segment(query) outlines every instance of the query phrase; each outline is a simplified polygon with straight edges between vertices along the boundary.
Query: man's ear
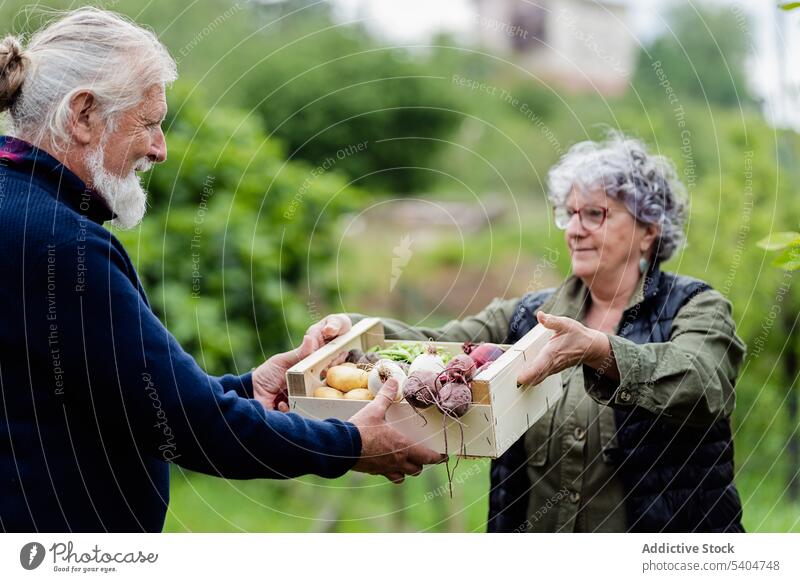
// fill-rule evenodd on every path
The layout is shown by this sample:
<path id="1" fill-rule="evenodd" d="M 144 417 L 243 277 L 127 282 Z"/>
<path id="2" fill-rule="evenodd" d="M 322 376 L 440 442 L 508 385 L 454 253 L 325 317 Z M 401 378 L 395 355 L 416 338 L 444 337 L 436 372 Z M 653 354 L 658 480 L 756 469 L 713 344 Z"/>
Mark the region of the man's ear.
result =
<path id="1" fill-rule="evenodd" d="M 68 128 L 73 139 L 77 144 L 85 146 L 93 142 L 95 136 L 98 131 L 97 101 L 92 93 L 86 91 L 82 91 L 73 96 L 70 102 L 70 119 Z"/>

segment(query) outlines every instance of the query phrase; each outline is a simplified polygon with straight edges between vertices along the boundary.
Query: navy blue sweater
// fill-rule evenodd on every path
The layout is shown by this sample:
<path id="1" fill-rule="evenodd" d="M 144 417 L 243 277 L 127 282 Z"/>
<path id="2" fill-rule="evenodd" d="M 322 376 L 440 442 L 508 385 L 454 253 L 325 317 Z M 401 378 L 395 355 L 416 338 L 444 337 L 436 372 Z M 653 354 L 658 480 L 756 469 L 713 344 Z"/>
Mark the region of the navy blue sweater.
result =
<path id="1" fill-rule="evenodd" d="M 319 422 L 267 410 L 252 398 L 252 375 L 212 377 L 204 372 L 153 314 L 129 257 L 119 241 L 102 224 L 113 216 L 96 193 L 50 155 L 19 140 L 0 136 L 0 303 L 3 309 L 0 336 L 0 531 L 161 531 L 169 499 L 169 461 L 198 472 L 230 478 L 289 478 L 311 473 L 334 478 L 351 469 L 362 448 L 359 433 L 354 425 L 334 420 Z"/>

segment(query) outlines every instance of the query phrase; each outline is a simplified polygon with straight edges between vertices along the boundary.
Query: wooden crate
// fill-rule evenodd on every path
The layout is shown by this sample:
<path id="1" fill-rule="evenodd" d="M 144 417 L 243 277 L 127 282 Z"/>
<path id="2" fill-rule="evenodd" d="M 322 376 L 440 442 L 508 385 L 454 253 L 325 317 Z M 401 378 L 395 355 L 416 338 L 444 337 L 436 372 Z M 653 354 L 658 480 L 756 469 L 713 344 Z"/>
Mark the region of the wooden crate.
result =
<path id="1" fill-rule="evenodd" d="M 416 413 L 406 401 L 395 402 L 386 413 L 387 421 L 415 442 L 423 444 L 439 452 L 447 452 L 452 455 L 459 453 L 462 427 L 466 456 L 498 458 L 556 403 L 562 394 L 561 374 L 555 374 L 536 386 L 517 386 L 516 380 L 526 361 L 532 360 L 553 332 L 539 325 L 512 346 L 505 346 L 506 352 L 488 368 L 477 375 L 472 384 L 473 403 L 467 413 L 457 421 L 444 417 L 434 406 Z M 287 375 L 290 409 L 305 416 L 318 419 L 334 418 L 347 420 L 365 405 L 367 401 L 315 398 L 311 395 L 316 388 L 326 384 L 319 376 L 330 361 L 341 352 L 356 348 L 366 351 L 373 347 L 389 345 L 400 342 L 385 339 L 382 322 L 376 318 L 368 318 L 359 322 L 347 333 L 337 338 L 288 370 Z M 460 343 L 433 342 L 455 354 L 462 352 Z"/>

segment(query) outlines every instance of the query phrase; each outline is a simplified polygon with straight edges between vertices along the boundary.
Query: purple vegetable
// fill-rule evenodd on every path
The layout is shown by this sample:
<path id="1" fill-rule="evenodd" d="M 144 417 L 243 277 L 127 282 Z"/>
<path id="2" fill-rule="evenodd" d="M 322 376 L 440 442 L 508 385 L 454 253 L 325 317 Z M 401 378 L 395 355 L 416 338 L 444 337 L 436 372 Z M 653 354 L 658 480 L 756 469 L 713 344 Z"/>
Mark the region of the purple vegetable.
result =
<path id="1" fill-rule="evenodd" d="M 418 370 L 409 375 L 403 387 L 403 394 L 406 400 L 415 408 L 424 409 L 429 407 L 437 402 L 440 386 L 435 373 L 425 370 Z"/>
<path id="2" fill-rule="evenodd" d="M 453 417 L 462 417 L 468 410 L 472 400 L 472 394 L 470 388 L 466 384 L 454 382 L 450 382 L 442 386 L 439 392 L 439 396 L 437 405 L 444 414 Z"/>
<path id="3" fill-rule="evenodd" d="M 474 377 L 476 370 L 476 362 L 468 355 L 461 354 L 453 357 L 447 365 L 444 371 L 439 375 L 438 380 L 442 386 L 448 383 L 457 383 L 469 385 Z"/>
<path id="4" fill-rule="evenodd" d="M 470 342 L 465 342 L 463 345 L 463 351 L 473 359 L 477 367 L 481 368 L 487 363 L 492 362 L 500 357 L 504 352 L 500 347 L 495 344 L 491 343 L 474 344 Z"/>

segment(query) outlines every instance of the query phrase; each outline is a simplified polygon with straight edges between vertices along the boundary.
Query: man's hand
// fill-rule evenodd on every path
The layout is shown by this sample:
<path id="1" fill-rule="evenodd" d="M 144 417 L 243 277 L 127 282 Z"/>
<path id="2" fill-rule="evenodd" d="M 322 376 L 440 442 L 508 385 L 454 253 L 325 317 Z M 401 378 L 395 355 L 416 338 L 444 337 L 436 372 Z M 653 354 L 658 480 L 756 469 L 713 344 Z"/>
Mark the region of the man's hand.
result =
<path id="1" fill-rule="evenodd" d="M 294 350 L 274 355 L 253 371 L 253 380 L 254 398 L 260 402 L 269 410 L 277 410 L 283 412 L 289 412 L 286 384 L 286 373 L 288 369 L 315 351 L 315 340 L 306 334 L 301 345 Z"/>
<path id="2" fill-rule="evenodd" d="M 524 368 L 517 381 L 519 385 L 528 384 L 537 385 L 549 376 L 579 364 L 585 364 L 598 370 L 602 369 L 604 374 L 613 379 L 619 379 L 619 373 L 608 337 L 604 333 L 587 327 L 572 318 L 550 315 L 539 310 L 537 317 L 540 324 L 555 332 L 542 350 L 529 365 Z"/>
<path id="3" fill-rule="evenodd" d="M 371 474 L 382 475 L 395 483 L 402 483 L 406 475 L 419 475 L 424 465 L 445 462 L 446 456 L 420 445 L 415 445 L 407 438 L 386 423 L 385 416 L 387 410 L 393 403 L 399 387 L 397 381 L 393 378 L 386 382 L 373 400 L 348 420 L 360 430 L 362 443 L 361 457 L 352 470 Z"/>
<path id="4" fill-rule="evenodd" d="M 352 323 L 349 317 L 345 314 L 335 314 L 327 316 L 313 325 L 306 331 L 306 335 L 311 337 L 317 345 L 314 349 L 317 349 L 333 339 L 348 332 L 352 328 Z"/>

